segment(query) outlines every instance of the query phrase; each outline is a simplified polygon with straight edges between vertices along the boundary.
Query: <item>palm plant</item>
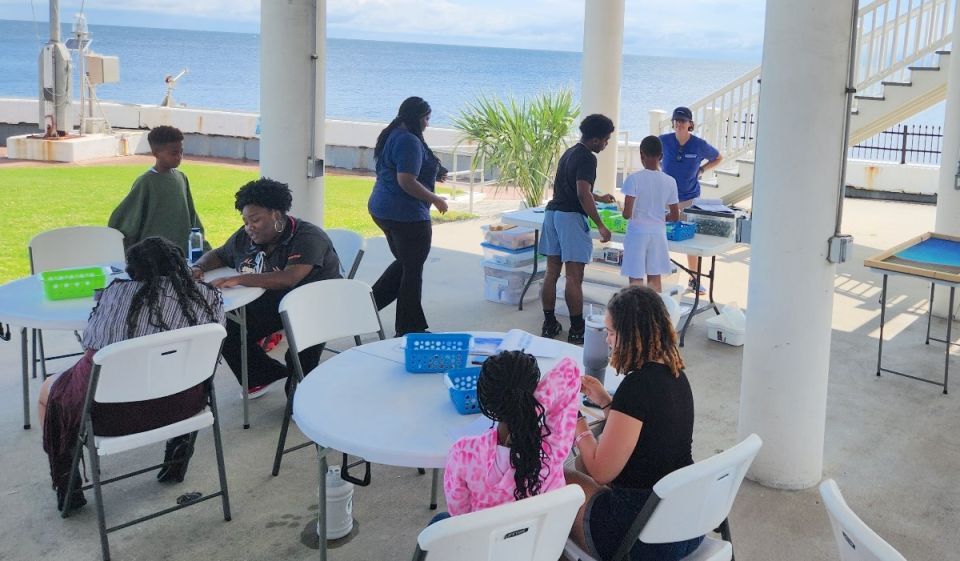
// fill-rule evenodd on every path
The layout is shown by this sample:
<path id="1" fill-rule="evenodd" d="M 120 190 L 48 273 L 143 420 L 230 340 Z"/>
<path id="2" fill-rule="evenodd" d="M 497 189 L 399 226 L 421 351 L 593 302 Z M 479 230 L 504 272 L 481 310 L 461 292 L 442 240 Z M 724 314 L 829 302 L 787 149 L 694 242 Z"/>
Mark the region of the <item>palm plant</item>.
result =
<path id="1" fill-rule="evenodd" d="M 542 204 L 548 187 L 553 179 L 555 165 L 563 149 L 572 124 L 579 112 L 570 89 L 538 94 L 532 102 L 517 100 L 511 96 L 505 100 L 495 97 L 482 96 L 475 102 L 467 105 L 454 120 L 454 127 L 464 133 L 464 139 L 475 143 L 476 149 L 470 166 L 474 172 L 483 158 L 487 165 L 499 171 L 497 185 L 512 185 L 519 189 L 527 206 L 534 207 Z"/>

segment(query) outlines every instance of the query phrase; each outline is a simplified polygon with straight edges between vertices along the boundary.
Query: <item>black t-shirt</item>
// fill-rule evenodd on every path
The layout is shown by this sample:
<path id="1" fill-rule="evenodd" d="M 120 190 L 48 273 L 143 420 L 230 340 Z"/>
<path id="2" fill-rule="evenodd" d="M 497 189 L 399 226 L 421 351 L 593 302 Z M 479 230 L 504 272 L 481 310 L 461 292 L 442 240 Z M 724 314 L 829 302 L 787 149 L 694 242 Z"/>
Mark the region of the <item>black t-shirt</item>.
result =
<path id="1" fill-rule="evenodd" d="M 552 200 L 547 204 L 546 209 L 567 212 L 577 212 L 586 215 L 578 197 L 576 184 L 578 180 L 587 181 L 592 187 L 595 181 L 597 170 L 597 156 L 589 149 L 579 142 L 565 151 L 558 162 L 556 177 L 554 183 L 554 192 Z"/>
<path id="2" fill-rule="evenodd" d="M 288 216 L 286 229 L 278 242 L 269 253 L 264 246 L 255 245 L 242 227 L 230 237 L 224 245 L 214 250 L 224 264 L 235 269 L 240 273 L 263 273 L 284 270 L 288 265 L 307 264 L 314 266 L 311 271 L 297 286 L 320 280 L 341 278 L 339 258 L 328 235 L 320 228 L 308 222 Z"/>
<path id="3" fill-rule="evenodd" d="M 622 471 L 612 482 L 612 486 L 649 489 L 661 478 L 675 470 L 693 464 L 691 449 L 694 415 L 694 407 L 692 393 L 688 380 L 683 371 L 676 378 L 666 365 L 655 363 L 647 363 L 638 370 L 628 374 L 615 393 L 611 408 L 644 422 L 635 448 Z"/>

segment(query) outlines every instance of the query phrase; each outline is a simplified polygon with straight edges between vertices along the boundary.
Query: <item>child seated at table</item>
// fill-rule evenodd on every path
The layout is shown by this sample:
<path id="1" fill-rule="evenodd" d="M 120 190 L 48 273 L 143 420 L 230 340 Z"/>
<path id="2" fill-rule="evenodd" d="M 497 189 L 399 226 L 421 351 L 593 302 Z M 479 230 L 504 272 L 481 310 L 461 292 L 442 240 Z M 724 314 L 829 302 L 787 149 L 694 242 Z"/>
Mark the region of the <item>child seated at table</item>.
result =
<path id="1" fill-rule="evenodd" d="M 623 242 L 624 246 L 621 275 L 629 277 L 631 285 L 642 285 L 646 282 L 655 292 L 662 292 L 661 275 L 670 273 L 671 269 L 665 225 L 665 211 L 669 208 L 669 215 L 666 220 L 673 221 L 679 220 L 678 192 L 676 180 L 660 170 L 659 165 L 663 150 L 661 141 L 655 136 L 648 136 L 642 140 L 640 147 L 641 159 L 644 169 L 629 175 L 624 182 L 621 189 L 625 196 L 623 215 L 628 221 L 627 232 Z"/>
<path id="2" fill-rule="evenodd" d="M 495 423 L 489 430 L 478 436 L 462 438 L 453 445 L 448 455 L 444 476 L 444 488 L 449 515 L 439 514 L 435 520 L 488 508 L 561 488 L 565 485 L 563 463 L 571 450 L 579 406 L 580 372 L 574 360 L 565 358 L 542 379 L 536 358 L 520 351 L 506 351 L 490 357 L 483 364 L 477 385 L 477 395 L 481 412 Z"/>

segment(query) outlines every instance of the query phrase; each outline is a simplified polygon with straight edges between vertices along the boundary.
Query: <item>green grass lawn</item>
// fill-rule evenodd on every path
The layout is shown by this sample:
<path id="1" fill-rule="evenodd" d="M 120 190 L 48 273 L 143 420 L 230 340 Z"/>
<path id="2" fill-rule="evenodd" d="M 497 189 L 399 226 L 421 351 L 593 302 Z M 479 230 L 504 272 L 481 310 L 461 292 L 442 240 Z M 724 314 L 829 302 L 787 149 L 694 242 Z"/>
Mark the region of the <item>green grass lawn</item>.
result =
<path id="1" fill-rule="evenodd" d="M 20 167 L 0 168 L 0 188 L 4 192 L 0 202 L 0 215 L 5 217 L 4 241 L 0 246 L 0 284 L 29 274 L 28 241 L 37 233 L 56 228 L 80 225 L 106 225 L 111 212 L 128 191 L 134 180 L 147 169 L 145 165 L 129 165 Z M 258 177 L 258 170 L 198 163 L 187 163 L 180 167 L 190 179 L 192 193 L 209 241 L 215 247 L 223 243 L 243 223 L 234 207 L 234 194 L 241 185 Z M 367 201 L 373 186 L 373 177 L 327 175 L 325 179 L 325 227 L 351 229 L 365 236 L 377 235 L 381 232 L 372 221 L 366 209 Z M 444 221 L 469 217 L 462 213 L 448 213 Z"/>

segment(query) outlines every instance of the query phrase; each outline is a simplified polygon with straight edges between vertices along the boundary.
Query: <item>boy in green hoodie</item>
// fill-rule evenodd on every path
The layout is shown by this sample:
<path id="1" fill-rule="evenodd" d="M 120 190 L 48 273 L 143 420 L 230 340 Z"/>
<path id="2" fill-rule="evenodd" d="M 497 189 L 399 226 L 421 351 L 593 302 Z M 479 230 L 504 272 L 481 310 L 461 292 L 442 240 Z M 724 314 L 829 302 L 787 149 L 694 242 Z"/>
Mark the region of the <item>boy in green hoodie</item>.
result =
<path id="1" fill-rule="evenodd" d="M 127 248 L 150 236 L 160 236 L 169 240 L 182 249 L 185 256 L 189 255 L 188 248 L 188 238 L 192 228 L 203 228 L 195 209 L 186 175 L 177 169 L 182 161 L 184 136 L 179 129 L 169 126 L 159 126 L 152 129 L 148 135 L 148 141 L 156 164 L 137 179 L 126 196 L 111 214 L 108 225 L 124 234 L 124 244 Z M 204 235 L 204 251 L 210 250 L 210 246 Z"/>

